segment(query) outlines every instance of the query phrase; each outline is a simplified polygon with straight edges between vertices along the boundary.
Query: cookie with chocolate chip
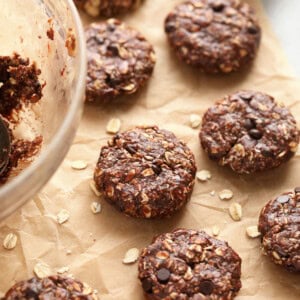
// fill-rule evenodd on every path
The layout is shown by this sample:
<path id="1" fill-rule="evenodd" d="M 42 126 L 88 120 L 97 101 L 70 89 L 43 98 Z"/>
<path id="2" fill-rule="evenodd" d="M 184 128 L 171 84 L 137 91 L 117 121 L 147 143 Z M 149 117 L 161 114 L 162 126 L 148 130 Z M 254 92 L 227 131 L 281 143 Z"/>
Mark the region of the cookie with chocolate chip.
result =
<path id="1" fill-rule="evenodd" d="M 274 263 L 280 265 L 289 271 L 294 272 L 300 272 L 300 188 L 295 188 L 294 192 L 287 192 L 268 202 L 262 210 L 260 214 L 258 228 L 262 235 L 262 242 L 263 252 L 271 258 Z"/>
<path id="2" fill-rule="evenodd" d="M 150 77 L 153 71 L 155 63 L 155 53 L 151 44 L 136 30 L 127 26 L 119 20 L 114 19 L 110 19 L 106 21 L 90 24 L 86 29 L 87 54 L 88 66 L 87 74 L 86 101 L 99 101 L 104 102 L 112 99 L 119 95 L 132 94 L 144 86 Z"/>
<path id="3" fill-rule="evenodd" d="M 89 15 L 93 17 L 102 16 L 109 17 L 116 16 L 114 15 L 125 13 L 133 10 L 139 6 L 141 2 L 141 0 L 75 0 L 76 5 L 86 12 Z"/>
<path id="4" fill-rule="evenodd" d="M 73 299 L 90 300 L 96 300 L 97 297 L 91 288 L 77 280 L 65 277 L 55 275 L 55 276 L 46 277 L 42 279 L 34 278 L 24 281 L 19 282 L 9 289 L 2 300 L 22 300 L 35 299 L 46 300 L 50 299 L 65 300 Z"/>
<path id="5" fill-rule="evenodd" d="M 190 0 L 182 3 L 175 7 L 173 11 L 168 15 L 165 21 L 165 31 L 168 37 L 169 42 L 179 58 L 188 64 L 196 67 L 200 70 L 210 74 L 221 73 L 229 73 L 236 71 L 250 63 L 255 57 L 260 43 L 261 35 L 261 29 L 258 23 L 254 10 L 247 3 L 236 0 Z"/>
<path id="6" fill-rule="evenodd" d="M 206 111 L 203 117 L 200 135 L 201 145 L 210 158 L 217 161 L 221 166 L 228 166 L 234 171 L 241 174 L 248 174 L 269 169 L 276 167 L 289 160 L 296 153 L 299 142 L 299 133 L 295 119 L 288 109 L 282 105 L 278 105 L 272 97 L 264 93 L 252 91 L 241 91 L 226 96 Z"/>
<path id="7" fill-rule="evenodd" d="M 160 235 L 153 240 L 152 244 L 142 250 L 138 264 L 138 274 L 146 299 L 152 300 L 171 299 L 193 300 L 208 299 L 219 299 L 226 300 L 233 299 L 241 288 L 241 259 L 237 253 L 229 246 L 227 242 L 216 239 L 210 236 L 203 231 L 190 230 L 186 229 L 178 229 L 172 232 Z"/>
<path id="8" fill-rule="evenodd" d="M 119 210 L 127 215 L 138 218 L 160 218 L 170 216 L 183 207 L 189 199 L 194 185 L 196 168 L 194 156 L 190 149 L 172 133 L 166 130 L 159 129 L 156 125 L 147 127 L 137 127 L 114 136 L 107 146 L 102 147 L 94 174 L 94 178 L 97 188 L 103 195 L 105 199 Z"/>

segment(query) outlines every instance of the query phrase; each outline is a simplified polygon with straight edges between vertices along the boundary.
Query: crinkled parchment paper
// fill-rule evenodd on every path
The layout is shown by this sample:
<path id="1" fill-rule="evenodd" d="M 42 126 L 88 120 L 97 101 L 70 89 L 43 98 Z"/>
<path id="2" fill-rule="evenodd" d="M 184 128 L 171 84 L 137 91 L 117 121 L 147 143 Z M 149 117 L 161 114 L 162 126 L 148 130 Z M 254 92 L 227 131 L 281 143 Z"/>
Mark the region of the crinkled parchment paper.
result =
<path id="1" fill-rule="evenodd" d="M 206 76 L 178 61 L 169 47 L 163 28 L 164 18 L 173 6 L 181 1 L 148 0 L 134 13 L 123 18 L 131 25 L 139 29 L 155 47 L 158 59 L 153 77 L 147 87 L 137 95 L 119 100 L 105 107 L 90 104 L 86 106 L 82 122 L 74 143 L 67 157 L 52 179 L 40 194 L 0 225 L 0 242 L 10 231 L 18 235 L 18 244 L 14 250 L 0 249 L 0 292 L 4 292 L 15 282 L 33 276 L 33 266 L 40 261 L 47 263 L 54 271 L 63 266 L 69 266 L 70 272 L 99 291 L 100 299 L 143 299 L 143 294 L 137 278 L 137 265 L 123 265 L 122 259 L 126 251 L 133 247 L 141 248 L 147 245 L 154 235 L 180 227 L 204 229 L 210 234 L 212 226 L 217 225 L 222 229 L 219 238 L 227 240 L 243 259 L 242 270 L 242 280 L 243 286 L 237 298 L 242 299 L 300 299 L 299 275 L 290 274 L 278 267 L 260 253 L 260 239 L 249 239 L 245 233 L 246 226 L 255 225 L 261 208 L 269 200 L 283 191 L 299 186 L 300 159 L 299 155 L 283 166 L 273 170 L 251 176 L 240 176 L 209 161 L 199 146 L 198 131 L 189 127 L 189 116 L 193 113 L 201 115 L 214 101 L 225 94 L 241 89 L 257 89 L 271 94 L 289 106 L 300 125 L 300 82 L 290 76 L 291 72 L 280 46 L 267 21 L 258 0 L 249 1 L 257 8 L 263 30 L 263 39 L 256 61 L 250 70 L 228 76 Z M 100 198 L 102 205 L 102 213 L 95 215 L 91 212 L 90 204 L 98 199 L 91 190 L 89 185 L 100 148 L 109 137 L 105 130 L 106 125 L 111 117 L 121 118 L 123 130 L 138 124 L 155 124 L 172 131 L 189 145 L 196 156 L 198 169 L 209 169 L 212 174 L 212 179 L 205 183 L 197 182 L 190 202 L 182 211 L 169 219 L 152 221 L 133 219 L 122 215 Z M 227 213 L 197 205 L 196 203 L 226 209 L 234 200 L 243 206 L 243 217 L 241 222 L 234 222 Z M 67 209 L 70 213 L 70 219 L 62 225 L 57 224 L 55 217 L 61 209 Z M 221 189 L 231 189 L 234 193 L 233 199 L 227 202 L 219 200 L 217 194 Z M 80 159 L 89 163 L 87 169 L 79 171 L 71 168 L 72 161 Z M 216 191 L 216 196 L 209 195 L 212 190 Z M 67 255 L 67 250 L 71 250 L 71 254 Z"/>

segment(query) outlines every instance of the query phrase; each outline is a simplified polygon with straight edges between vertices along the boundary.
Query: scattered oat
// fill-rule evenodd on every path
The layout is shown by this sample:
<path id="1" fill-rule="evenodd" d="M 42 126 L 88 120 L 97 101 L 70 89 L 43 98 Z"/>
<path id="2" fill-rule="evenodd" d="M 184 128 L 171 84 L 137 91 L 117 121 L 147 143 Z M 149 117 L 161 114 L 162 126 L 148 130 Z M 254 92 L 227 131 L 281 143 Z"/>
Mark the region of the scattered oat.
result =
<path id="1" fill-rule="evenodd" d="M 229 213 L 231 217 L 234 221 L 240 221 L 242 217 L 242 208 L 240 204 L 238 203 L 232 203 L 229 208 Z"/>
<path id="2" fill-rule="evenodd" d="M 90 187 L 91 189 L 97 197 L 100 197 L 102 195 L 100 191 L 99 192 L 97 188 L 94 180 L 91 180 L 90 183 Z"/>
<path id="3" fill-rule="evenodd" d="M 75 160 L 77 161 L 73 161 L 71 164 L 71 167 L 75 170 L 82 170 L 86 169 L 88 165 L 87 162 L 80 160 Z"/>
<path id="4" fill-rule="evenodd" d="M 190 126 L 195 129 L 199 127 L 201 123 L 201 117 L 199 115 L 195 114 L 191 114 L 190 117 Z"/>
<path id="5" fill-rule="evenodd" d="M 203 182 L 207 181 L 207 180 L 211 179 L 211 175 L 210 171 L 206 170 L 200 170 L 202 171 L 198 171 L 196 175 L 197 179 Z"/>
<path id="6" fill-rule="evenodd" d="M 121 127 L 121 123 L 120 119 L 116 118 L 111 118 L 106 127 L 107 134 L 108 133 L 113 134 L 115 134 L 119 131 Z"/>
<path id="7" fill-rule="evenodd" d="M 210 196 L 215 196 L 215 192 L 216 193 L 214 190 L 210 192 Z"/>
<path id="8" fill-rule="evenodd" d="M 69 267 L 65 266 L 63 267 L 62 267 L 57 270 L 57 274 L 63 275 L 62 274 L 70 272 L 69 271 Z"/>
<path id="9" fill-rule="evenodd" d="M 91 207 L 92 212 L 95 214 L 97 214 L 101 212 L 101 204 L 98 202 L 92 202 L 90 207 Z"/>
<path id="10" fill-rule="evenodd" d="M 52 272 L 49 266 L 46 264 L 42 262 L 40 262 L 35 265 L 33 270 L 36 276 L 40 279 L 50 276 L 52 273 Z"/>
<path id="11" fill-rule="evenodd" d="M 70 216 L 70 214 L 67 210 L 63 209 L 58 213 L 57 217 L 57 221 L 59 224 L 63 224 L 63 223 L 67 222 Z"/>
<path id="12" fill-rule="evenodd" d="M 215 226 L 212 227 L 212 233 L 214 236 L 218 236 L 220 232 L 220 228 L 219 227 L 215 225 Z"/>
<path id="13" fill-rule="evenodd" d="M 123 263 L 125 264 L 129 264 L 134 263 L 136 262 L 139 256 L 139 249 L 135 248 L 131 248 L 133 249 L 129 249 L 126 253 L 123 259 Z"/>
<path id="14" fill-rule="evenodd" d="M 8 233 L 4 239 L 3 243 L 3 247 L 8 250 L 11 250 L 15 248 L 17 243 L 17 235 L 16 235 L 13 233 L 9 233 L 9 235 Z"/>
<path id="15" fill-rule="evenodd" d="M 228 189 L 225 189 L 220 192 L 219 193 L 219 198 L 222 200 L 228 200 L 232 199 L 233 196 L 233 192 L 232 191 Z"/>
<path id="16" fill-rule="evenodd" d="M 246 232 L 249 237 L 252 238 L 256 238 L 260 236 L 261 234 L 258 230 L 258 226 L 250 226 L 246 228 Z"/>
<path id="17" fill-rule="evenodd" d="M 72 253 L 72 252 L 69 248 L 66 252 L 67 255 L 71 255 Z"/>

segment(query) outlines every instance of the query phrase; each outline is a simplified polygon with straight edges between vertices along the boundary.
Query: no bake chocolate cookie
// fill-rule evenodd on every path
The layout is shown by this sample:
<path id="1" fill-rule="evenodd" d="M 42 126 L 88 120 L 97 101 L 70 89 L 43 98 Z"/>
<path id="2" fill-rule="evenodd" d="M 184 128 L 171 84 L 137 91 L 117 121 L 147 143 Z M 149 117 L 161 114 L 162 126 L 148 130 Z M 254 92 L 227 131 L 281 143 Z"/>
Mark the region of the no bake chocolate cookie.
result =
<path id="1" fill-rule="evenodd" d="M 100 101 L 104 102 L 123 94 L 134 94 L 139 88 L 143 86 L 152 74 L 156 59 L 153 47 L 138 31 L 127 26 L 119 20 L 111 19 L 103 22 L 93 23 L 86 28 L 87 53 L 88 59 L 88 71 L 87 76 L 86 101 Z"/>
<path id="2" fill-rule="evenodd" d="M 165 29 L 170 43 L 179 58 L 188 64 L 194 66 L 207 73 L 229 73 L 237 70 L 250 63 L 255 57 L 260 43 L 261 35 L 261 30 L 259 26 L 253 9 L 247 3 L 234 0 L 190 0 L 182 3 L 175 7 L 173 11 L 168 15 L 165 21 Z"/>
<path id="3" fill-rule="evenodd" d="M 170 233 L 163 234 L 155 238 L 149 246 L 142 250 L 138 265 L 139 276 L 146 299 L 157 300 L 167 299 L 196 300 L 206 300 L 211 299 L 226 300 L 233 299 L 241 287 L 241 260 L 237 253 L 226 242 L 213 238 L 202 231 L 182 229 L 178 229 Z"/>
<path id="4" fill-rule="evenodd" d="M 107 146 L 102 147 L 99 159 L 95 169 L 94 178 L 97 188 L 103 195 L 106 200 L 113 205 L 120 211 L 130 216 L 140 218 L 156 218 L 169 216 L 184 206 L 187 202 L 191 194 L 193 188 L 196 169 L 194 156 L 189 148 L 182 142 L 178 140 L 174 134 L 166 130 L 162 130 L 155 126 L 149 127 L 137 127 L 114 136 Z"/>
<path id="5" fill-rule="evenodd" d="M 133 10 L 140 5 L 141 1 L 142 0 L 75 0 L 76 5 L 82 9 L 89 15 L 93 17 L 96 17 L 100 15 L 102 16 L 109 17 L 115 16 L 118 14 L 125 13 L 129 11 Z"/>
<path id="6" fill-rule="evenodd" d="M 94 300 L 98 299 L 94 293 L 89 287 L 77 280 L 65 277 L 57 276 L 51 276 L 41 279 L 33 278 L 29 280 L 20 282 L 14 285 L 5 295 L 1 300 L 34 300 L 32 299 L 47 300 L 51 299 L 60 300 Z"/>
<path id="7" fill-rule="evenodd" d="M 274 263 L 282 266 L 289 271 L 296 272 L 300 272 L 300 188 L 297 188 L 292 192 L 285 193 L 268 202 L 262 210 L 260 214 L 258 228 L 262 235 L 262 245 L 264 253 L 272 259 Z"/>
<path id="8" fill-rule="evenodd" d="M 228 166 L 234 171 L 238 173 L 245 174 L 261 171 L 277 167 L 291 158 L 297 150 L 299 139 L 299 132 L 297 128 L 295 119 L 286 107 L 279 105 L 275 102 L 274 98 L 264 93 L 252 91 L 242 91 L 226 96 L 220 100 L 204 114 L 200 134 L 201 145 L 210 158 L 217 161 L 221 166 Z"/>

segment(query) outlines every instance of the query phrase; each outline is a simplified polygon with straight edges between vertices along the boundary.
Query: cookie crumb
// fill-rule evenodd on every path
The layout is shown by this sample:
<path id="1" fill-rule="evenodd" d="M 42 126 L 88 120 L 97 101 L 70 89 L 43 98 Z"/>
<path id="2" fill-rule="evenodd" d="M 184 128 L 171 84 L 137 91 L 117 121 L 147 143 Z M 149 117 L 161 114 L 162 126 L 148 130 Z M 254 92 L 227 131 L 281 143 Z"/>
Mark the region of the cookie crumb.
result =
<path id="1" fill-rule="evenodd" d="M 18 236 L 13 233 L 9 233 L 4 239 L 3 243 L 3 247 L 7 250 L 11 250 L 15 248 L 17 243 L 18 238 L 16 237 Z"/>
<path id="2" fill-rule="evenodd" d="M 242 208 L 240 204 L 238 203 L 232 203 L 229 208 L 229 213 L 231 217 L 234 221 L 240 221 L 242 217 Z"/>
<path id="3" fill-rule="evenodd" d="M 125 255 L 123 259 L 123 263 L 126 264 L 131 264 L 136 262 L 139 256 L 139 249 L 135 248 L 132 248 L 128 250 Z"/>

